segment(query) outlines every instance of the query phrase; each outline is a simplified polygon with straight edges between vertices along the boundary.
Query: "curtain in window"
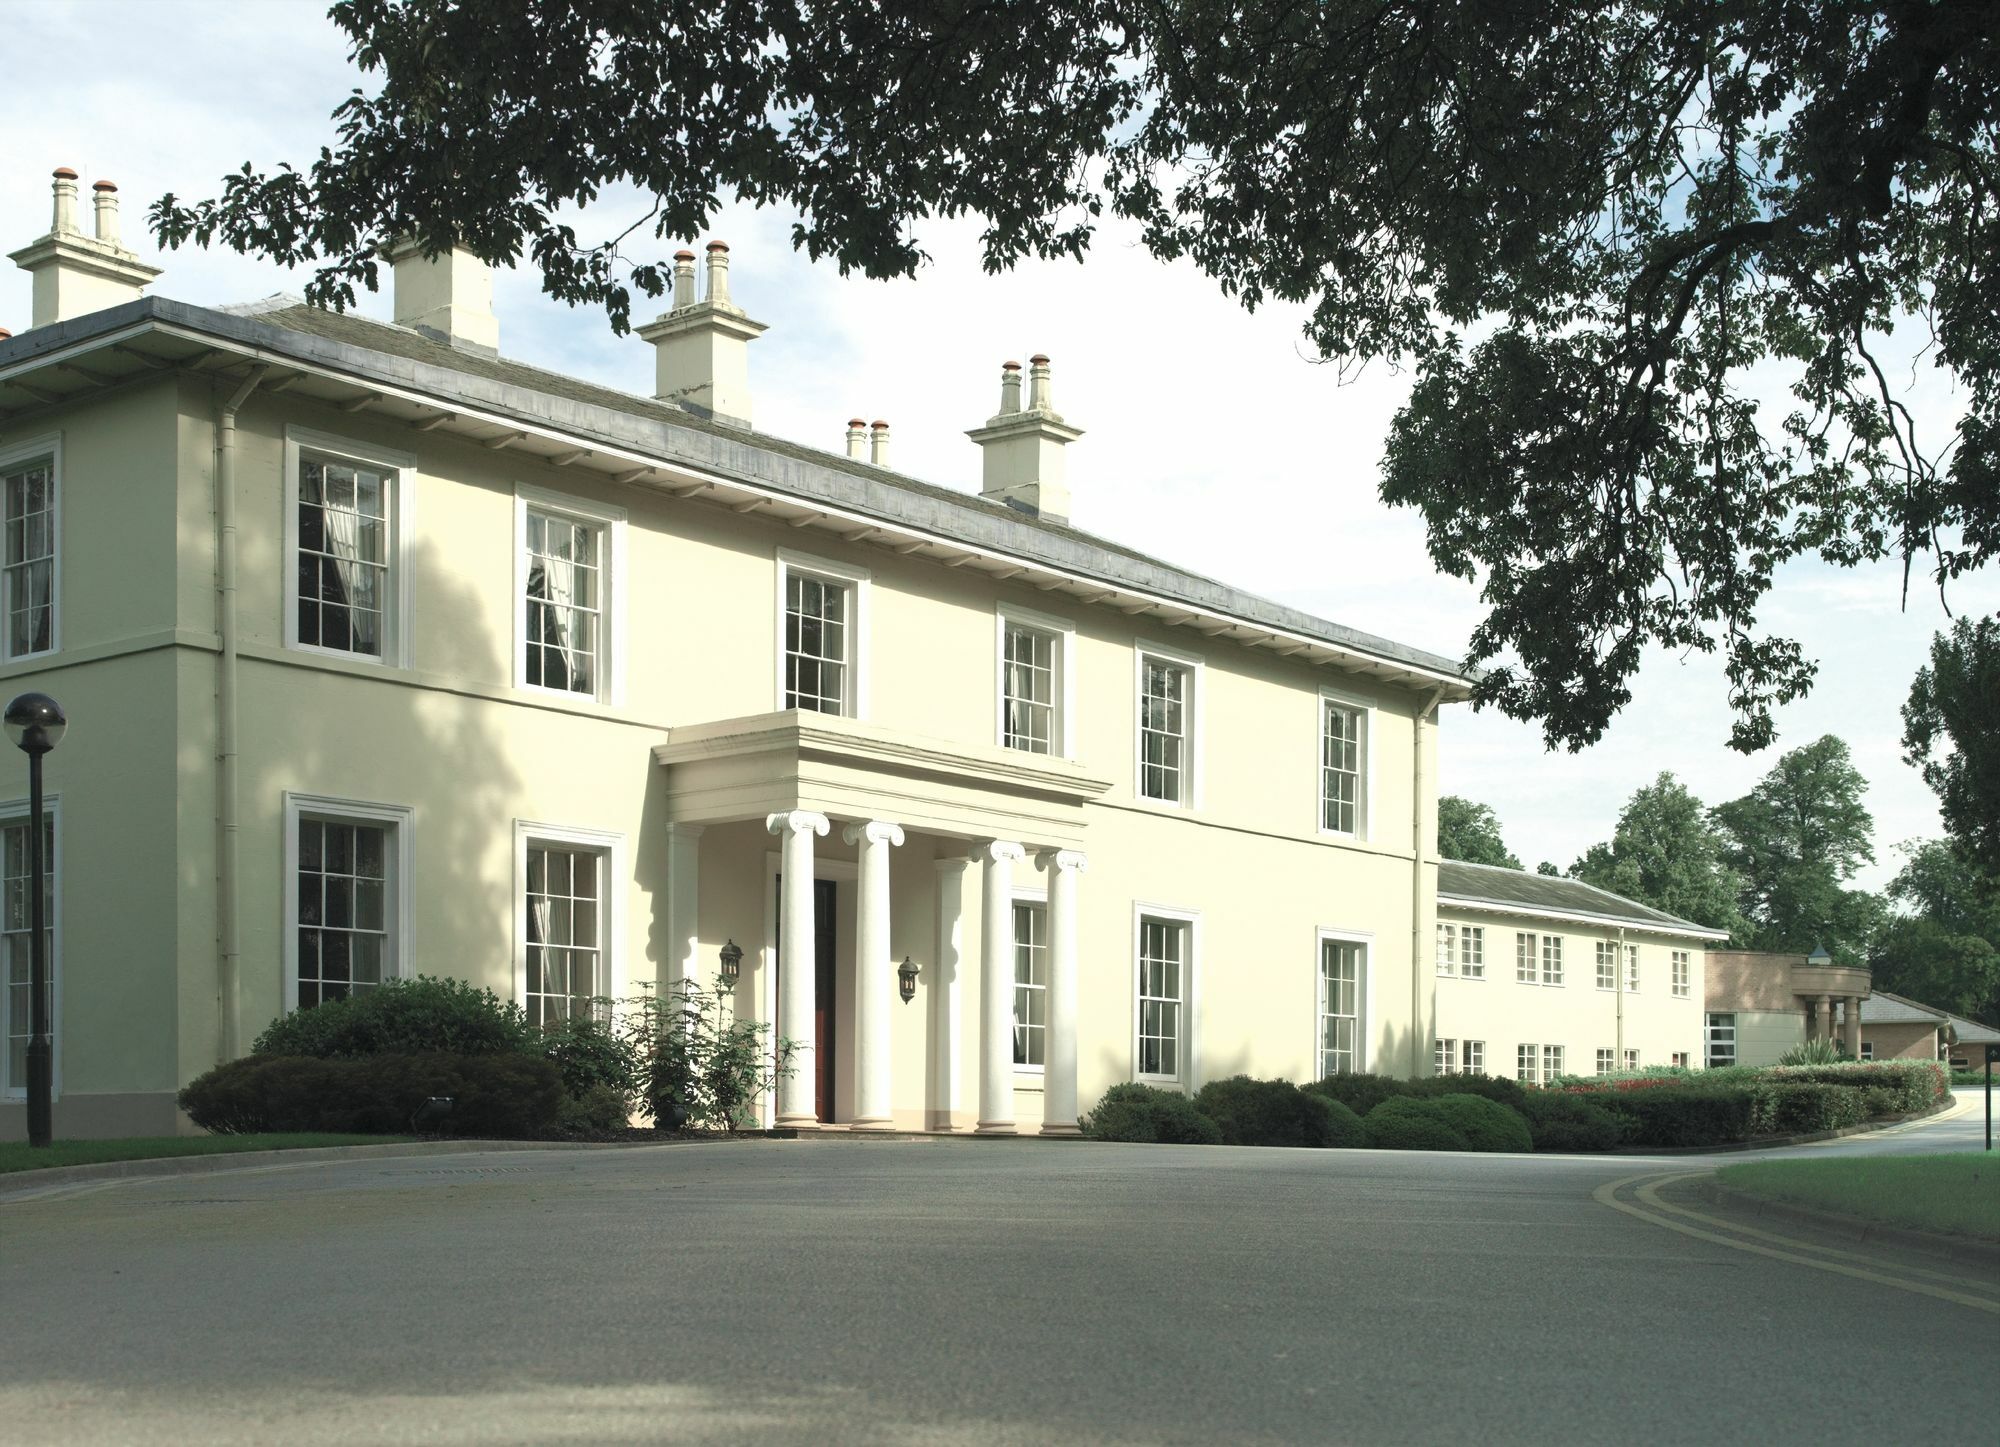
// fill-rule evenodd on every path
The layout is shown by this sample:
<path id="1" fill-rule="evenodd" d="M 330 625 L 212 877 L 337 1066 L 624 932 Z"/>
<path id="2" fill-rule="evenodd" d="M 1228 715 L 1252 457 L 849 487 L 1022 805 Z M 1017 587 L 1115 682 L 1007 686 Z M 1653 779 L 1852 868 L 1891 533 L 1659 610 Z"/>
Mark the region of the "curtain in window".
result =
<path id="1" fill-rule="evenodd" d="M 576 598 L 577 568 L 559 545 L 541 559 L 542 583 L 549 604 L 543 610 L 545 622 L 544 642 L 561 651 L 561 661 L 568 687 L 584 692 L 592 686 L 589 655 L 579 648 L 571 626 Z"/>
<path id="2" fill-rule="evenodd" d="M 1029 708 L 1033 692 L 1032 671 L 1028 661 L 1017 659 L 1005 663 L 1005 738 L 1010 741 L 1029 739 L 1032 734 L 1032 721 Z"/>
<path id="3" fill-rule="evenodd" d="M 380 615 L 380 604 L 376 597 L 376 576 L 374 568 L 363 565 L 360 558 L 357 514 L 350 510 L 355 500 L 350 495 L 342 506 L 330 496 L 321 513 L 327 551 L 333 557 L 347 601 L 354 651 L 371 653 L 380 652 L 377 622 Z M 328 475 L 329 491 L 335 479 Z"/>
<path id="4" fill-rule="evenodd" d="M 552 899 L 540 890 L 546 886 L 541 876 L 547 866 L 531 855 L 527 918 L 529 968 L 525 991 L 530 997 L 554 992 L 550 984 L 551 952 L 547 945 L 552 917 Z M 531 1000 L 531 1015 L 539 1015 L 540 1000 Z"/>

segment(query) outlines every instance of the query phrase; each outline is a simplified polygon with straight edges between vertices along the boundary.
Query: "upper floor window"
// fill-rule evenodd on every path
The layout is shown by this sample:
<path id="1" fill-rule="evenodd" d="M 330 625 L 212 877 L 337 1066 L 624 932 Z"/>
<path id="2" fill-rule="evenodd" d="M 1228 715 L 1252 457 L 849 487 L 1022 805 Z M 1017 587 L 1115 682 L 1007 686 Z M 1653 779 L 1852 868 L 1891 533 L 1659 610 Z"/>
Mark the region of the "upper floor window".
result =
<path id="1" fill-rule="evenodd" d="M 1047 940 L 1045 907 L 1038 903 L 1016 903 L 1013 907 L 1015 950 L 1015 964 L 1012 1031 L 1014 1066 L 1040 1069 L 1045 1064 L 1047 1025 Z"/>
<path id="2" fill-rule="evenodd" d="M 405 882 L 408 876 L 410 809 L 307 796 L 286 795 L 286 846 L 290 859 L 286 897 L 287 1008 L 305 1008 L 370 989 L 399 974 L 408 951 Z"/>
<path id="3" fill-rule="evenodd" d="M 1563 945 L 1562 937 L 1557 935 L 1544 935 L 1541 939 L 1541 981 L 1542 985 L 1559 986 L 1564 984 Z"/>
<path id="4" fill-rule="evenodd" d="M 1671 993 L 1675 998 L 1686 998 L 1690 995 L 1691 956 L 1689 951 L 1676 950 L 1671 952 L 1671 968 L 1672 972 Z"/>
<path id="5" fill-rule="evenodd" d="M 1635 945 L 1626 945 L 1626 989 L 1628 993 L 1637 993 L 1640 988 L 1639 948 Z"/>
<path id="6" fill-rule="evenodd" d="M 611 650 L 616 630 L 613 611 L 614 591 L 620 581 L 624 517 L 622 511 L 521 488 L 517 493 L 519 655 L 516 680 L 518 685 L 588 698 L 611 699 Z"/>
<path id="7" fill-rule="evenodd" d="M 998 615 L 999 639 L 999 741 L 1003 747 L 1041 754 L 1069 755 L 1068 679 L 1074 633 L 1068 623 L 1003 605 Z"/>
<path id="8" fill-rule="evenodd" d="M 1537 946 L 1537 936 L 1528 932 L 1517 932 L 1517 970 L 1516 974 L 1517 982 L 1532 984 L 1538 983 Z"/>
<path id="9" fill-rule="evenodd" d="M 1437 926 L 1437 950 L 1436 973 L 1441 976 L 1452 976 L 1456 970 L 1457 930 L 1455 926 L 1440 922 Z"/>
<path id="10" fill-rule="evenodd" d="M 407 652 L 402 631 L 409 577 L 406 521 L 412 461 L 292 428 L 287 433 L 287 526 L 290 561 L 287 582 L 287 644 L 334 654 L 401 664 Z"/>
<path id="11" fill-rule="evenodd" d="M 0 1057 L 4 1057 L 4 1090 L 9 1095 L 25 1094 L 27 1086 L 27 1053 L 33 1027 L 30 826 L 25 806 L 16 804 L 13 813 L 0 822 L 0 936 L 0 953 L 4 953 L 5 991 L 0 996 Z M 48 1012 L 52 1042 L 62 1039 L 55 1017 L 59 995 L 55 987 L 59 966 L 57 947 L 57 863 L 53 800 L 45 799 L 42 823 L 45 977 L 45 1006 Z"/>
<path id="12" fill-rule="evenodd" d="M 1368 709 L 1343 700 L 1322 696 L 1320 742 L 1320 824 L 1322 831 L 1361 837 L 1366 827 L 1365 777 Z"/>
<path id="13" fill-rule="evenodd" d="M 1197 660 L 1142 648 L 1138 655 L 1138 793 L 1141 798 L 1193 808 L 1196 797 L 1194 770 L 1195 697 L 1201 670 Z"/>
<path id="14" fill-rule="evenodd" d="M 57 647 L 57 444 L 53 439 L 28 443 L 0 454 L 0 508 L 4 508 L 5 540 L 4 563 L 0 563 L 0 604 L 4 604 L 4 634 L 0 634 L 0 661 L 10 661 L 49 652 Z"/>
<path id="15" fill-rule="evenodd" d="M 1483 927 L 1461 926 L 1459 932 L 1459 958 L 1460 974 L 1466 978 L 1481 979 L 1484 975 L 1483 940 Z"/>
<path id="16" fill-rule="evenodd" d="M 868 574 L 823 560 L 779 556 L 781 638 L 780 647 L 779 707 L 856 717 L 865 713 L 862 670 Z"/>

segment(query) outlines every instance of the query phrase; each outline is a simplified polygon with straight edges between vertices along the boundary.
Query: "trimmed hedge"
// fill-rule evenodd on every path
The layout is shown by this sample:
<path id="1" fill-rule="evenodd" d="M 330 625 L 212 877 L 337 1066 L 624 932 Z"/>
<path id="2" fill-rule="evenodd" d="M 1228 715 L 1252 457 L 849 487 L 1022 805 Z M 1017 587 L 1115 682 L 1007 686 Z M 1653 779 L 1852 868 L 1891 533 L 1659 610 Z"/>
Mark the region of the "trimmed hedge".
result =
<path id="1" fill-rule="evenodd" d="M 1381 1102 L 1409 1095 L 1408 1082 L 1394 1077 L 1364 1073 L 1341 1073 L 1329 1076 L 1300 1087 L 1303 1091 L 1338 1102 L 1360 1117 L 1367 1117 Z"/>
<path id="2" fill-rule="evenodd" d="M 1527 1122 L 1519 1112 L 1490 1098 L 1473 1094 L 1444 1094 L 1430 1101 L 1442 1119 L 1465 1137 L 1467 1149 L 1478 1152 L 1502 1152 L 1525 1153 L 1532 1151 L 1533 1143 Z"/>
<path id="3" fill-rule="evenodd" d="M 1925 1060 L 1850 1062 L 1831 1065 L 1787 1067 L 1772 1067 L 1760 1073 L 1770 1083 L 1814 1083 L 1823 1085 L 1882 1089 L 1891 1092 L 1895 1102 L 1894 1113 L 1912 1113 L 1928 1109 L 1950 1091 L 1949 1074 L 1942 1063 Z"/>
<path id="4" fill-rule="evenodd" d="M 1589 1097 L 1628 1120 L 1627 1142 L 1642 1147 L 1700 1146 L 1745 1141 L 1753 1134 L 1756 1091 L 1750 1088 L 1667 1085 L 1648 1089 L 1593 1092 Z"/>
<path id="5" fill-rule="evenodd" d="M 382 1055 L 361 1059 L 322 1059 L 296 1056 L 254 1055 L 224 1064 L 195 1079 L 179 1093 L 179 1105 L 197 1125 L 219 1134 L 271 1132 L 329 1132 L 355 1134 L 395 1134 L 410 1131 L 412 1114 L 431 1096 L 452 1096 L 455 1106 L 444 1124 L 454 1136 L 520 1139 L 544 1138 L 556 1132 L 566 1099 L 558 1067 L 542 1057 L 522 1054 L 464 1055 L 427 1053 Z"/>
<path id="6" fill-rule="evenodd" d="M 1216 1122 L 1201 1114 L 1191 1099 L 1177 1091 L 1131 1083 L 1112 1086 L 1080 1123 L 1083 1133 L 1092 1139 L 1141 1143 L 1196 1144 L 1222 1144 L 1223 1132 Z"/>
<path id="7" fill-rule="evenodd" d="M 1455 1095 L 1475 1095 L 1494 1101 L 1517 1112 L 1522 1110 L 1529 1093 L 1519 1082 L 1511 1078 L 1477 1073 L 1454 1073 L 1398 1082 L 1403 1087 L 1402 1094 L 1422 1098 Z"/>
<path id="8" fill-rule="evenodd" d="M 492 992 L 455 979 L 420 976 L 389 981 L 377 987 L 280 1016 L 253 1042 L 252 1055 L 346 1059 L 383 1055 L 444 1053 L 471 1056 L 514 1053 L 534 1055 L 541 1053 L 541 1038 L 517 1004 L 499 999 Z"/>
<path id="9" fill-rule="evenodd" d="M 1365 1136 L 1360 1119 L 1348 1108 L 1322 1096 L 1305 1092 L 1283 1079 L 1259 1080 L 1240 1075 L 1206 1084 L 1194 1098 L 1195 1109 L 1215 1122 L 1222 1132 L 1222 1144 L 1289 1147 L 1349 1147 L 1361 1144 Z"/>
<path id="10" fill-rule="evenodd" d="M 1529 1093 L 1523 1107 L 1535 1150 L 1562 1153 L 1610 1151 L 1623 1142 L 1632 1126 L 1629 1120 L 1586 1094 L 1558 1091 Z"/>
<path id="11" fill-rule="evenodd" d="M 1425 1100 L 1407 1097 L 1395 1097 L 1381 1101 L 1363 1120 L 1369 1146 L 1377 1149 L 1463 1151 L 1471 1149 L 1466 1136 L 1452 1121 L 1450 1111 L 1440 1099 Z"/>
<path id="12" fill-rule="evenodd" d="M 1869 1116 L 1865 1089 L 1859 1086 L 1786 1081 L 1767 1084 L 1757 1089 L 1752 1117 L 1752 1130 L 1758 1134 L 1803 1134 L 1835 1130 L 1860 1123 Z"/>

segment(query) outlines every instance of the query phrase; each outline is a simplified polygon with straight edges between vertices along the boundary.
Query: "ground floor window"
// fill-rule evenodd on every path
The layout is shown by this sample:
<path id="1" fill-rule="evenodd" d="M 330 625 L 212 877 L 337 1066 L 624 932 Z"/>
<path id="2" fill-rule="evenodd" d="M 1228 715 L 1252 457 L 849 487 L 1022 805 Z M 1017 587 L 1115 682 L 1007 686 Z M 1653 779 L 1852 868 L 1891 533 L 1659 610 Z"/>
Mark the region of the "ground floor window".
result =
<path id="1" fill-rule="evenodd" d="M 525 909 L 526 949 L 525 1009 L 530 1022 L 538 1026 L 591 1011 L 594 1001 L 609 994 L 609 982 L 604 969 L 602 854 L 592 850 L 531 842 L 527 848 Z"/>
<path id="2" fill-rule="evenodd" d="M 1623 1053 L 1623 1069 L 1627 1071 L 1637 1071 L 1640 1067 L 1640 1052 L 1635 1049 L 1626 1049 Z"/>
<path id="3" fill-rule="evenodd" d="M 1179 1079 L 1182 1070 L 1191 927 L 1187 921 L 1142 916 L 1139 926 L 1137 1068 L 1138 1075 Z"/>
<path id="4" fill-rule="evenodd" d="M 1734 1066 L 1736 1059 L 1736 1026 L 1734 1013 L 1709 1013 L 1707 1017 L 1707 1043 L 1705 1063 L 1708 1069 Z"/>
<path id="5" fill-rule="evenodd" d="M 1042 1067 L 1045 1063 L 1047 1023 L 1047 931 L 1045 906 L 1018 902 L 1013 908 L 1015 948 L 1015 982 L 1013 1002 L 1013 1064 L 1024 1067 Z"/>
<path id="6" fill-rule="evenodd" d="M 1565 1073 L 1564 1056 L 1564 1047 L 1559 1045 L 1543 1045 L 1542 1050 L 1542 1081 L 1546 1085 Z"/>
<path id="7" fill-rule="evenodd" d="M 1860 1052 L 1859 1059 L 1865 1061 L 1872 1061 L 1874 1057 L 1872 1041 L 1863 1040 L 1860 1045 Z"/>
<path id="8" fill-rule="evenodd" d="M 1449 1038 L 1437 1038 L 1434 1043 L 1434 1072 L 1439 1075 L 1447 1075 L 1457 1072 L 1457 1040 Z"/>
<path id="9" fill-rule="evenodd" d="M 1464 1073 L 1473 1074 L 1483 1074 L 1485 1070 L 1485 1041 L 1465 1040 L 1462 1044 L 1461 1058 Z"/>
<path id="10" fill-rule="evenodd" d="M 1671 1065 L 1677 1069 L 1688 1069 L 1690 1057 L 1688 1052 L 1673 1052 L 1670 1057 Z"/>
<path id="11" fill-rule="evenodd" d="M 1359 1013 L 1366 960 L 1366 945 L 1355 941 L 1326 938 L 1320 939 L 1318 1076 L 1349 1073 L 1361 1070 Z"/>
<path id="12" fill-rule="evenodd" d="M 1613 1073 L 1615 1054 L 1614 1049 L 1600 1048 L 1596 1051 L 1596 1075 L 1605 1076 Z"/>
<path id="13" fill-rule="evenodd" d="M 389 917 L 391 826 L 370 821 L 301 816 L 296 827 L 296 992 L 293 1005 L 302 1009 L 378 986 L 394 969 Z"/>
<path id="14" fill-rule="evenodd" d="M 0 822 L 0 891 L 4 891 L 4 933 L 0 935 L 0 951 L 5 955 L 5 989 L 0 1005 L 4 1010 L 4 1033 L 0 1033 L 0 1048 L 5 1054 L 5 1090 L 25 1095 L 27 1084 L 27 1049 L 33 1034 L 30 824 L 25 812 Z M 56 859 L 53 815 L 45 809 L 42 822 L 45 977 L 45 999 L 52 1040 L 60 1038 L 55 1019 L 57 959 L 55 944 Z"/>
<path id="15" fill-rule="evenodd" d="M 1517 1080 L 1525 1084 L 1537 1083 L 1539 1076 L 1539 1046 L 1534 1044 L 1518 1044 L 1517 1049 Z"/>

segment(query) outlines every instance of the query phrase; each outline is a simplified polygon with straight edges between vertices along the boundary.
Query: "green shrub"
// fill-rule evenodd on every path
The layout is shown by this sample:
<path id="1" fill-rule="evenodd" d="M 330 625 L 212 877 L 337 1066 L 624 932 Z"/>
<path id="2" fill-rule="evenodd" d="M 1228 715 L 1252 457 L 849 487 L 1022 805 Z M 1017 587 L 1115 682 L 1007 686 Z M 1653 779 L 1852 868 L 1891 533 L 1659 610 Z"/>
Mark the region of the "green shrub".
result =
<path id="1" fill-rule="evenodd" d="M 442 1053 L 472 1055 L 536 1052 L 537 1039 L 519 1006 L 460 980 L 419 976 L 411 979 L 394 980 L 340 1000 L 331 1000 L 278 1017 L 253 1043 L 252 1054 L 340 1059 L 378 1055 Z"/>
<path id="2" fill-rule="evenodd" d="M 1896 1098 L 1896 1113 L 1912 1113 L 1928 1109 L 1948 1092 L 1948 1075 L 1939 1062 L 1923 1060 L 1898 1060 L 1870 1062 L 1846 1062 L 1823 1066 L 1773 1067 L 1758 1073 L 1760 1080 L 1775 1083 L 1816 1083 L 1866 1088 L 1870 1086 L 1890 1090 Z"/>
<path id="3" fill-rule="evenodd" d="M 1897 1092 L 1885 1087 L 1877 1086 L 1861 1087 L 1864 1108 L 1868 1118 L 1876 1118 L 1899 1113 Z"/>
<path id="4" fill-rule="evenodd" d="M 1338 1073 L 1300 1087 L 1305 1091 L 1340 1103 L 1360 1117 L 1366 1117 L 1384 1100 L 1410 1095 L 1409 1083 L 1394 1077 L 1365 1073 Z"/>
<path id="5" fill-rule="evenodd" d="M 1192 1099 L 1177 1091 L 1130 1083 L 1112 1086 L 1080 1123 L 1084 1134 L 1097 1140 L 1176 1144 L 1221 1144 L 1224 1137 L 1220 1125 L 1198 1111 Z"/>
<path id="6" fill-rule="evenodd" d="M 452 1097 L 453 1109 L 439 1129 L 454 1136 L 530 1139 L 552 1135 L 565 1097 L 556 1066 L 539 1056 L 494 1054 L 473 1056 L 432 1053 L 345 1059 L 254 1055 L 222 1065 L 193 1081 L 179 1093 L 180 1106 L 198 1126 L 222 1134 L 273 1132 L 403 1133 L 409 1130 L 412 1115 L 432 1096 Z"/>
<path id="7" fill-rule="evenodd" d="M 795 1071 L 796 1042 L 780 1039 L 773 1048 L 769 1024 L 737 1019 L 720 982 L 712 990 L 689 978 L 670 985 L 661 999 L 650 994 L 623 1003 L 622 1038 L 635 1053 L 639 1107 L 662 1129 L 697 1128 L 734 1130 L 754 1123 L 756 1101 Z"/>
<path id="8" fill-rule="evenodd" d="M 1610 1090 L 1585 1093 L 1585 1097 L 1628 1119 L 1627 1137 L 1630 1143 L 1644 1147 L 1710 1146 L 1747 1140 L 1753 1132 L 1754 1086 L 1712 1087 L 1706 1084 L 1669 1085 L 1639 1090 Z"/>
<path id="9" fill-rule="evenodd" d="M 1511 1078 L 1474 1073 L 1432 1076 L 1398 1083 L 1403 1094 L 1423 1098 L 1460 1094 L 1477 1095 L 1494 1101 L 1519 1112 L 1530 1094 L 1519 1082 Z"/>
<path id="10" fill-rule="evenodd" d="M 1363 1120 L 1368 1146 L 1376 1149 L 1465 1151 L 1470 1148 L 1466 1136 L 1453 1122 L 1442 1100 L 1399 1097 L 1381 1101 Z"/>
<path id="11" fill-rule="evenodd" d="M 1862 1122 L 1867 1114 L 1863 1087 L 1812 1082 L 1770 1082 L 1757 1088 L 1751 1126 L 1755 1133 L 1793 1135 L 1835 1130 Z"/>
<path id="12" fill-rule="evenodd" d="M 1360 1122 L 1352 1112 L 1319 1095 L 1304 1093 L 1289 1081 L 1276 1079 L 1264 1081 L 1241 1075 L 1208 1083 L 1195 1097 L 1195 1109 L 1220 1126 L 1223 1144 L 1252 1146 L 1323 1147 L 1358 1144 L 1361 1133 Z"/>
<path id="13" fill-rule="evenodd" d="M 557 1065 L 566 1093 L 579 1100 L 593 1090 L 603 1087 L 627 1103 L 639 1092 L 641 1077 L 640 1051 L 628 1032 L 620 1033 L 608 1023 L 611 1001 L 603 1001 L 605 1019 L 591 1012 L 550 1022 L 541 1029 L 537 1042 L 541 1053 Z"/>
<path id="14" fill-rule="evenodd" d="M 1780 1056 L 1776 1064 L 1783 1067 L 1822 1066 L 1840 1063 L 1852 1059 L 1838 1042 L 1827 1038 L 1814 1038 L 1792 1047 Z"/>
<path id="15" fill-rule="evenodd" d="M 1474 1151 L 1527 1153 L 1534 1147 L 1526 1120 L 1519 1112 L 1488 1097 L 1472 1094 L 1445 1094 L 1430 1101 L 1442 1119 L 1465 1137 L 1467 1149 Z"/>
<path id="16" fill-rule="evenodd" d="M 1523 1108 L 1535 1151 L 1568 1153 L 1609 1151 L 1623 1142 L 1630 1129 L 1630 1122 L 1589 1095 L 1561 1091 L 1529 1092 Z"/>
<path id="17" fill-rule="evenodd" d="M 589 1084 L 580 1091 L 566 1090 L 557 1116 L 557 1128 L 562 1135 L 570 1137 L 600 1137 L 623 1130 L 628 1124 L 629 1097 L 606 1084 Z"/>

